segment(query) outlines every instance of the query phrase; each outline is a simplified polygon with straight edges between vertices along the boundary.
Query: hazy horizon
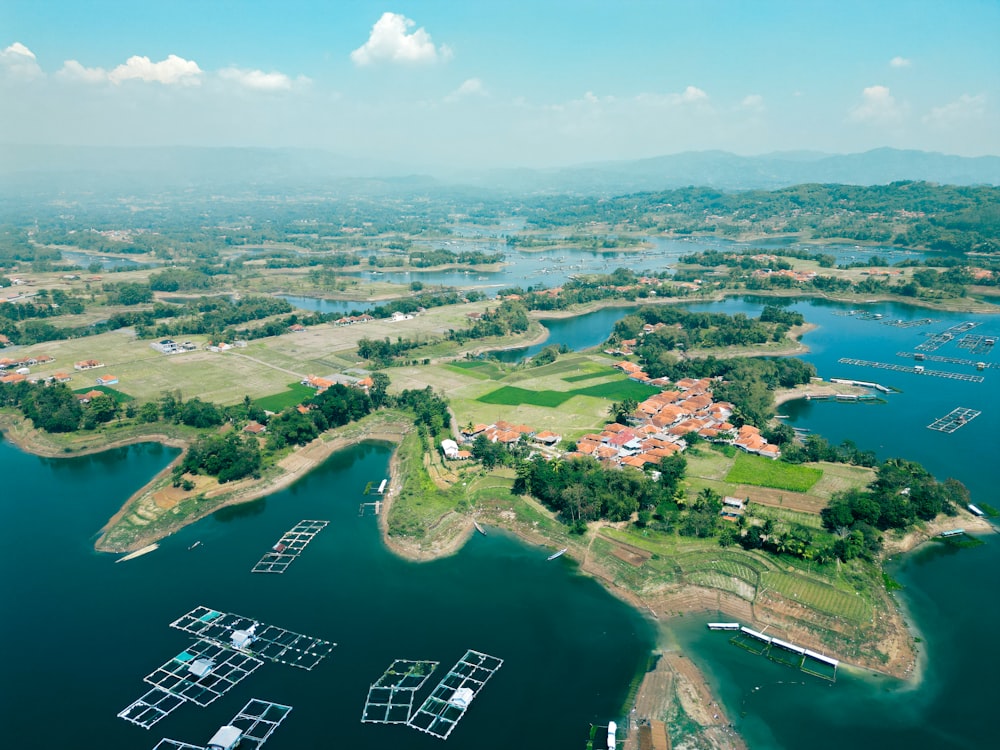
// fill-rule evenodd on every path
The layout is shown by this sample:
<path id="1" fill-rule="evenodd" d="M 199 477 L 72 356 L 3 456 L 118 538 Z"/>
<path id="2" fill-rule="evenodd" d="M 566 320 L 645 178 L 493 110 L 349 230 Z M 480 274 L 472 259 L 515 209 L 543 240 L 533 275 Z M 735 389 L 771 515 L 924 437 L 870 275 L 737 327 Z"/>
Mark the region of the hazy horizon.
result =
<path id="1" fill-rule="evenodd" d="M 283 4 L 166 2 L 155 0 L 134 7 L 107 0 L 85 3 L 7 1 L 0 10 L 0 93 L 5 103 L 0 143 L 44 146 L 313 148 L 351 158 L 425 168 L 560 167 L 712 150 L 755 157 L 796 150 L 847 155 L 884 147 L 967 156 L 1000 155 L 1000 3 L 962 0 L 944 6 L 923 0 L 876 3 L 767 0 L 757 3 L 558 0 L 542 3 L 445 3 L 300 0 Z"/>

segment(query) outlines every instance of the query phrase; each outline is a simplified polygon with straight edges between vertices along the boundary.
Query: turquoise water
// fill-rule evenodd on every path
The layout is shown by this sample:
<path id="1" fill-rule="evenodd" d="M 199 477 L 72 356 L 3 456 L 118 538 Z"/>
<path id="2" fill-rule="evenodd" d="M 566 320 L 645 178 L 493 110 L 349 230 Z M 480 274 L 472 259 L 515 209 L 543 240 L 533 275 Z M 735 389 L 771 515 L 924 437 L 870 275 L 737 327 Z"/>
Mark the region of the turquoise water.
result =
<path id="1" fill-rule="evenodd" d="M 369 443 L 340 452 L 292 488 L 251 504 L 223 510 L 164 541 L 159 550 L 123 564 L 91 550 L 96 531 L 124 500 L 170 460 L 175 452 L 147 444 L 86 458 L 51 460 L 36 458 L 0 442 L 0 474 L 6 478 L 0 505 L 0 543 L 10 561 L 0 576 L 0 639 L 6 647 L 0 705 L 3 746 L 30 748 L 76 747 L 151 748 L 162 736 L 202 743 L 252 697 L 290 704 L 295 710 L 269 742 L 268 748 L 440 748 L 440 741 L 404 727 L 361 725 L 360 717 L 368 687 L 395 658 L 430 659 L 450 666 L 470 647 L 506 659 L 447 742 L 450 748 L 560 747 L 582 745 L 591 722 L 602 723 L 619 713 L 631 678 L 643 667 L 654 636 L 646 621 L 589 579 L 577 575 L 570 560 L 546 563 L 547 550 L 527 546 L 499 532 L 476 537 L 455 557 L 424 564 L 409 563 L 386 551 L 373 518 L 357 515 L 365 484 L 386 477 L 389 446 Z M 116 717 L 116 713 L 147 690 L 141 678 L 188 646 L 190 639 L 167 624 L 198 605 L 234 612 L 341 644 L 312 673 L 269 662 L 210 707 L 183 706 L 147 732 Z M 284 575 L 254 576 L 248 570 L 284 531 L 305 517 L 331 521 Z"/>

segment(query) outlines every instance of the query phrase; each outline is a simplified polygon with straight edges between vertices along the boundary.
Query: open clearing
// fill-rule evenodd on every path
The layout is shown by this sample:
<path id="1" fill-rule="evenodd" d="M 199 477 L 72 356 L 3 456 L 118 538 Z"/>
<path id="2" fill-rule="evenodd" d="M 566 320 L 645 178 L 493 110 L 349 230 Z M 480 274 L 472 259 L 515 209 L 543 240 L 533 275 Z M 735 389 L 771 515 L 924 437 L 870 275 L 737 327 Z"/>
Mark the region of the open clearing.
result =
<path id="1" fill-rule="evenodd" d="M 735 484 L 745 484 L 806 493 L 823 475 L 823 471 L 809 466 L 790 464 L 740 452 L 736 457 L 734 465 L 726 477 L 726 481 Z"/>

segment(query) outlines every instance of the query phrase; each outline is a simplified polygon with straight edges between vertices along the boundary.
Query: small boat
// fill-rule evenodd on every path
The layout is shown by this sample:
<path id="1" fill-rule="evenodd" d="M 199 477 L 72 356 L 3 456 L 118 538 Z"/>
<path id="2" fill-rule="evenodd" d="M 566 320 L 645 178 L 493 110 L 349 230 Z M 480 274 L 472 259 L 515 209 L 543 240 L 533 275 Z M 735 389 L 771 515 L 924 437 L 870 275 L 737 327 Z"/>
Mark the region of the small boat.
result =
<path id="1" fill-rule="evenodd" d="M 551 561 L 561 556 L 567 552 L 569 548 L 564 548 L 547 557 L 547 560 Z"/>
<path id="2" fill-rule="evenodd" d="M 188 548 L 189 551 L 201 545 L 203 543 L 199 540 L 197 541 L 196 541 L 191 545 Z"/>
<path id="3" fill-rule="evenodd" d="M 476 521 L 474 520 L 474 524 L 476 531 L 485 536 L 487 533 L 483 527 Z"/>

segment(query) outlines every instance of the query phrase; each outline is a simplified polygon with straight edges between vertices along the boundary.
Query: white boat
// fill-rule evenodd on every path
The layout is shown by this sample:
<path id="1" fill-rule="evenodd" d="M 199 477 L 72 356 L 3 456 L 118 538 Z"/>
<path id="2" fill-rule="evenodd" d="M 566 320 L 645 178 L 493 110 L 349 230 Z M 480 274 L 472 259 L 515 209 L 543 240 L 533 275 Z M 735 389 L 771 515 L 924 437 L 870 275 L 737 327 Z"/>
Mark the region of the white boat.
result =
<path id="1" fill-rule="evenodd" d="M 561 556 L 567 552 L 569 548 L 564 548 L 549 556 L 547 560 L 551 561 Z"/>
<path id="2" fill-rule="evenodd" d="M 481 534 L 485 536 L 487 533 L 483 527 L 476 521 L 474 519 L 474 525 L 476 530 Z"/>

